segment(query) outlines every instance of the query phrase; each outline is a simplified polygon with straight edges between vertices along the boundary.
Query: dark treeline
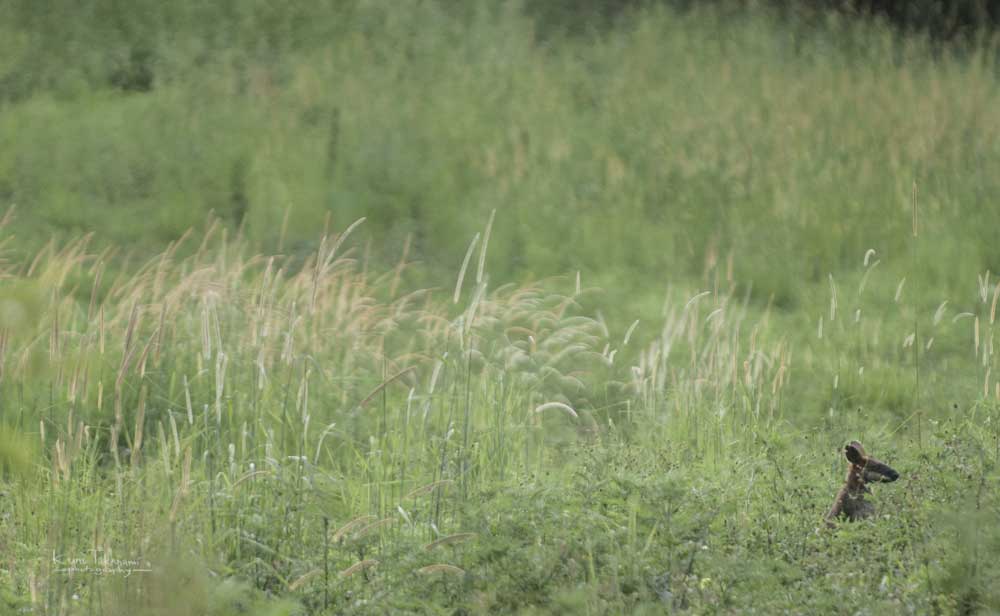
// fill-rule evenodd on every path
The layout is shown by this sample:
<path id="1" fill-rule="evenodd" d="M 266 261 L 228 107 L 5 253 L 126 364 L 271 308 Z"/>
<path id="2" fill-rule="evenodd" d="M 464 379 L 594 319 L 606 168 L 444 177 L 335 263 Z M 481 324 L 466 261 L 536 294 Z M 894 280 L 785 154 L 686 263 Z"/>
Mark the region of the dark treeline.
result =
<path id="1" fill-rule="evenodd" d="M 855 19 L 879 19 L 903 31 L 922 33 L 939 42 L 968 41 L 979 32 L 996 30 L 1000 23 L 1000 1 L 996 0 L 546 0 L 528 0 L 526 9 L 538 19 L 542 32 L 561 31 L 574 32 L 602 26 L 613 22 L 638 8 L 656 5 L 666 5 L 683 10 L 712 2 L 731 5 L 734 9 L 757 8 L 771 8 L 784 17 L 808 23 L 833 11 Z"/>
<path id="2" fill-rule="evenodd" d="M 776 0 L 776 4 L 792 10 L 813 5 L 833 9 L 864 18 L 884 18 L 890 23 L 902 29 L 927 33 L 934 39 L 951 40 L 973 36 L 979 31 L 996 29 L 1000 22 L 1000 3 L 993 0 L 821 0 L 814 3 L 797 0 Z"/>

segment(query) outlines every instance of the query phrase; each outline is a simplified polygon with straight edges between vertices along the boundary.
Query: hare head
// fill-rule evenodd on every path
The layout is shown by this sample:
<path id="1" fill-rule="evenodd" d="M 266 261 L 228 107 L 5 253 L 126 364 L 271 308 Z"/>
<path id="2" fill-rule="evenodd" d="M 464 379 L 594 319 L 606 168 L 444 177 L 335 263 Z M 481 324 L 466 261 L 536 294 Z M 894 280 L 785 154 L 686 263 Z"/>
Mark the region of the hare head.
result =
<path id="1" fill-rule="evenodd" d="M 899 478 L 899 473 L 887 464 L 867 455 L 861 443 L 853 441 L 845 446 L 845 456 L 852 466 L 851 473 L 859 475 L 862 483 L 893 482 Z"/>

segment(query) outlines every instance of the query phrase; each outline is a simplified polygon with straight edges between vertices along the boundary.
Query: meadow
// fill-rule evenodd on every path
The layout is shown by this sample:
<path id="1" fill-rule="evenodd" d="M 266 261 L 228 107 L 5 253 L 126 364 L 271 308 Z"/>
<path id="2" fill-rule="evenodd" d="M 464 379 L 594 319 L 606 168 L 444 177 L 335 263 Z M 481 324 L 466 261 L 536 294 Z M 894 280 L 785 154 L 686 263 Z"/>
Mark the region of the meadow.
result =
<path id="1" fill-rule="evenodd" d="M 992 613 L 1000 610 L 1000 362 L 994 350 L 1000 289 L 1000 109 L 995 40 L 986 35 L 952 47 L 832 14 L 778 15 L 759 7 L 647 8 L 580 29 L 559 28 L 532 11 L 536 3 L 303 2 L 279 11 L 259 2 L 39 5 L 9 0 L 0 23 L 0 196 L 4 253 L 0 265 L 0 614 L 761 613 Z M 877 517 L 827 528 L 823 519 L 848 469 L 842 446 L 855 438 L 902 476 L 873 490 Z"/>

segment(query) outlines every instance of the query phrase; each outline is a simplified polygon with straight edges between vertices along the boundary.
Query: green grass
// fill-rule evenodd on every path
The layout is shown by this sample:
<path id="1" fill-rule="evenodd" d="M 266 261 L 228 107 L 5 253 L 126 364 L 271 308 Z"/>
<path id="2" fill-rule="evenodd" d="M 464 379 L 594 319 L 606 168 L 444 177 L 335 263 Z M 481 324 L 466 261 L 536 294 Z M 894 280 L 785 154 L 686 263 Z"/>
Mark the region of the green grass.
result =
<path id="1" fill-rule="evenodd" d="M 763 12 L 645 10 L 590 36 L 539 35 L 517 5 L 459 12 L 438 3 L 305 5 L 280 15 L 240 2 L 207 17 L 193 3 L 142 12 L 50 7 L 46 18 L 72 22 L 60 35 L 26 4 L 1 25 L 0 200 L 18 205 L 5 223 L 0 298 L 0 606 L 14 613 L 121 614 L 519 613 L 988 613 L 998 611 L 1000 397 L 995 342 L 1000 253 L 995 242 L 999 115 L 994 47 L 984 44 L 955 57 L 868 23 L 782 24 Z M 874 488 L 879 517 L 827 530 L 822 521 L 845 474 L 842 444 L 855 438 L 902 474 L 900 481 Z M 120 91 L 123 70 L 148 61 L 156 77 L 149 92 Z"/>
<path id="2" fill-rule="evenodd" d="M 364 215 L 382 261 L 395 262 L 408 235 L 415 255 L 427 262 L 424 284 L 438 285 L 455 271 L 469 239 L 494 208 L 499 212 L 490 270 L 509 278 L 544 277 L 582 270 L 624 282 L 613 292 L 632 295 L 645 286 L 701 275 L 707 250 L 734 257 L 734 275 L 742 284 L 753 280 L 755 297 L 793 307 L 831 272 L 853 267 L 869 247 L 901 264 L 908 251 L 909 200 L 916 181 L 925 232 L 936 240 L 920 271 L 924 280 L 954 294 L 952 270 L 1000 270 L 987 207 L 996 186 L 998 116 L 992 48 L 937 60 L 921 39 L 899 39 L 877 25 L 837 24 L 812 29 L 775 22 L 762 13 L 648 11 L 599 37 L 535 39 L 531 22 L 512 7 L 454 13 L 431 3 L 359 3 L 350 10 L 316 7 L 313 22 L 253 13 L 212 20 L 179 2 L 171 15 L 141 13 L 150 24 L 129 26 L 126 12 L 103 53 L 89 37 L 111 26 L 99 13 L 76 15 L 77 29 L 59 36 L 32 21 L 3 39 L 23 42 L 6 67 L 6 77 L 33 76 L 4 107 L 1 130 L 8 145 L 0 162 L 0 198 L 20 206 L 24 253 L 32 253 L 54 227 L 65 237 L 92 230 L 104 244 L 148 247 L 147 256 L 213 211 L 233 228 L 244 224 L 255 248 L 265 252 L 314 251 L 318 228 L 342 228 Z M 149 49 L 153 91 L 123 92 L 113 87 L 118 58 L 141 43 Z M 52 46 L 94 49 L 60 62 Z M 67 93 L 63 81 L 81 82 Z"/>

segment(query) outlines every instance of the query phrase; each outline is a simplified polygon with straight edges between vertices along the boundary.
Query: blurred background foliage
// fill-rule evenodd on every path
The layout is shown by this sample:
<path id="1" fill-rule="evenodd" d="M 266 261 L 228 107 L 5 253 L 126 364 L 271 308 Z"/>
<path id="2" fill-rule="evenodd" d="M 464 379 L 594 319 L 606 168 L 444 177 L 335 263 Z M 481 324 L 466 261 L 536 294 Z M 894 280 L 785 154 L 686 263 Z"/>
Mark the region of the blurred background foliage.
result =
<path id="1" fill-rule="evenodd" d="M 424 261 L 418 284 L 449 284 L 471 237 L 497 209 L 489 270 L 506 281 L 584 272 L 584 279 L 628 296 L 632 310 L 652 311 L 668 282 L 698 279 L 714 263 L 758 302 L 793 308 L 837 270 L 853 268 L 869 247 L 898 265 L 917 257 L 922 283 L 950 291 L 953 270 L 1000 271 L 990 207 L 998 189 L 1000 115 L 995 81 L 994 8 L 986 2 L 670 2 L 610 0 L 467 3 L 448 0 L 302 2 L 280 7 L 268 2 L 41 1 L 5 0 L 0 4 L 0 206 L 18 206 L 12 249 L 30 255 L 49 239 L 94 232 L 97 245 L 113 245 L 141 258 L 215 215 L 232 231 L 242 230 L 260 251 L 303 254 L 314 250 L 322 229 L 341 229 L 365 215 L 372 257 L 394 264 L 403 256 Z M 927 254 L 911 255 L 910 213 L 914 196 L 919 204 Z"/>

